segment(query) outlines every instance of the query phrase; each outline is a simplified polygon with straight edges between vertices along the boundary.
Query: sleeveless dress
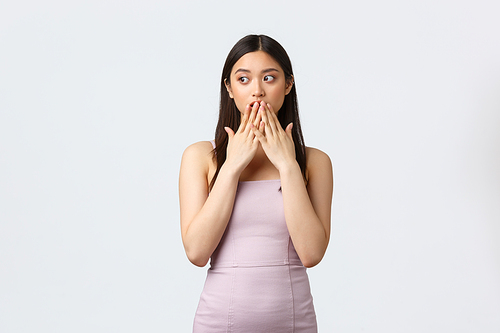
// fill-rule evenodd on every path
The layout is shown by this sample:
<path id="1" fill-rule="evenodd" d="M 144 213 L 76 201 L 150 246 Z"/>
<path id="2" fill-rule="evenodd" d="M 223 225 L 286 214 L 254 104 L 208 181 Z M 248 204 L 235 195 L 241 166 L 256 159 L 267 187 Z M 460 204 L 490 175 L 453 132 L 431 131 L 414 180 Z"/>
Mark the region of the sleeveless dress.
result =
<path id="1" fill-rule="evenodd" d="M 232 214 L 220 243 L 212 255 L 204 287 L 195 316 L 193 329 L 193 333 L 222 332 L 247 333 L 269 332 L 312 333 L 317 331 L 316 317 L 307 274 L 295 250 L 286 226 L 280 180 L 249 181 L 239 182 Z"/>

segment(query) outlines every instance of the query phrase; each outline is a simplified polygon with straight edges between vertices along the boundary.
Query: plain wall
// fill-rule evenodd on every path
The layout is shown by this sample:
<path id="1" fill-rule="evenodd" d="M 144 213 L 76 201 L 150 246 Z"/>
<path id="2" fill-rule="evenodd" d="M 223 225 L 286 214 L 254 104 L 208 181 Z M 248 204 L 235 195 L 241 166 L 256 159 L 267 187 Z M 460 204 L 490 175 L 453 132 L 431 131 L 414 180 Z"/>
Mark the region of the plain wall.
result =
<path id="1" fill-rule="evenodd" d="M 500 332 L 500 37 L 499 3 L 495 1 L 250 1 L 47 1 L 3 1 L 0 5 L 0 332 L 189 332 L 207 270 L 189 264 L 181 244 L 178 205 L 178 173 L 182 151 L 193 142 L 212 139 L 217 117 L 220 73 L 227 53 L 238 39 L 249 33 L 265 33 L 280 41 L 292 59 L 306 144 L 326 151 L 334 162 L 335 180 L 331 243 L 323 261 L 309 272 L 320 332 Z"/>

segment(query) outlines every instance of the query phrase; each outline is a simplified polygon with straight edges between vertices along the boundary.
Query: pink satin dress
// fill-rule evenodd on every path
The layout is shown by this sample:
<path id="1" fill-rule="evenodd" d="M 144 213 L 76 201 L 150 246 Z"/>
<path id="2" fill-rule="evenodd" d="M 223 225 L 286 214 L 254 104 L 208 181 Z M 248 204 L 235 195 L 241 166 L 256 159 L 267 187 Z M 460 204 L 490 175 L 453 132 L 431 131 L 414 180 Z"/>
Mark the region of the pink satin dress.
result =
<path id="1" fill-rule="evenodd" d="M 225 332 L 243 333 L 274 332 L 312 333 L 317 331 L 316 317 L 307 274 L 295 250 L 286 226 L 280 180 L 270 180 L 239 182 L 232 215 L 221 241 L 212 256 L 206 279 L 194 320 L 193 333 Z"/>

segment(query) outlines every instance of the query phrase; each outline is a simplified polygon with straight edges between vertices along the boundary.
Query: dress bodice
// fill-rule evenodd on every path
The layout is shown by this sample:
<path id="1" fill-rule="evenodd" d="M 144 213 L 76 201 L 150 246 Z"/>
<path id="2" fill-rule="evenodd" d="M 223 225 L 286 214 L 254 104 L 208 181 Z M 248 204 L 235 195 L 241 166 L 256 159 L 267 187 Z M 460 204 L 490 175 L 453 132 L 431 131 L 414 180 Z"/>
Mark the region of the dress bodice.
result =
<path id="1" fill-rule="evenodd" d="M 293 246 L 287 227 L 284 214 L 283 200 L 280 179 L 274 180 L 250 181 L 239 182 L 233 208 L 232 214 L 222 238 L 211 258 L 211 268 L 226 267 L 248 267 L 286 265 L 302 265 L 300 260 Z"/>

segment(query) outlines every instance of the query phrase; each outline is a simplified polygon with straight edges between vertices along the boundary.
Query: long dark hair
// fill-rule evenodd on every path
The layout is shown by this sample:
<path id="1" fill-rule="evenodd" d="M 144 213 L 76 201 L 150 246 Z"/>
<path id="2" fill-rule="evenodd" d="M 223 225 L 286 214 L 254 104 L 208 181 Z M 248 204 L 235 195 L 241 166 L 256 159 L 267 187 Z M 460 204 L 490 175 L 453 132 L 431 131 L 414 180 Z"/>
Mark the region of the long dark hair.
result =
<path id="1" fill-rule="evenodd" d="M 215 147 L 213 151 L 213 157 L 217 163 L 217 169 L 210 183 L 210 189 L 213 187 L 219 172 L 226 159 L 226 154 L 228 142 L 228 136 L 223 127 L 229 127 L 236 132 L 240 124 L 241 120 L 240 112 L 237 108 L 233 99 L 231 99 L 226 88 L 225 82 L 230 83 L 230 77 L 231 71 L 235 63 L 244 55 L 251 52 L 260 51 L 264 51 L 276 60 L 284 71 L 286 82 L 293 82 L 294 79 L 291 62 L 284 48 L 274 39 L 265 35 L 247 35 L 241 39 L 233 46 L 226 59 L 222 73 L 220 89 L 220 99 L 219 118 L 215 133 Z M 303 176 L 306 181 L 306 150 L 299 119 L 297 98 L 295 84 L 294 82 L 290 92 L 285 97 L 284 102 L 278 113 L 278 119 L 284 130 L 289 123 L 293 122 L 292 135 L 295 147 L 296 159 L 300 167 Z"/>

